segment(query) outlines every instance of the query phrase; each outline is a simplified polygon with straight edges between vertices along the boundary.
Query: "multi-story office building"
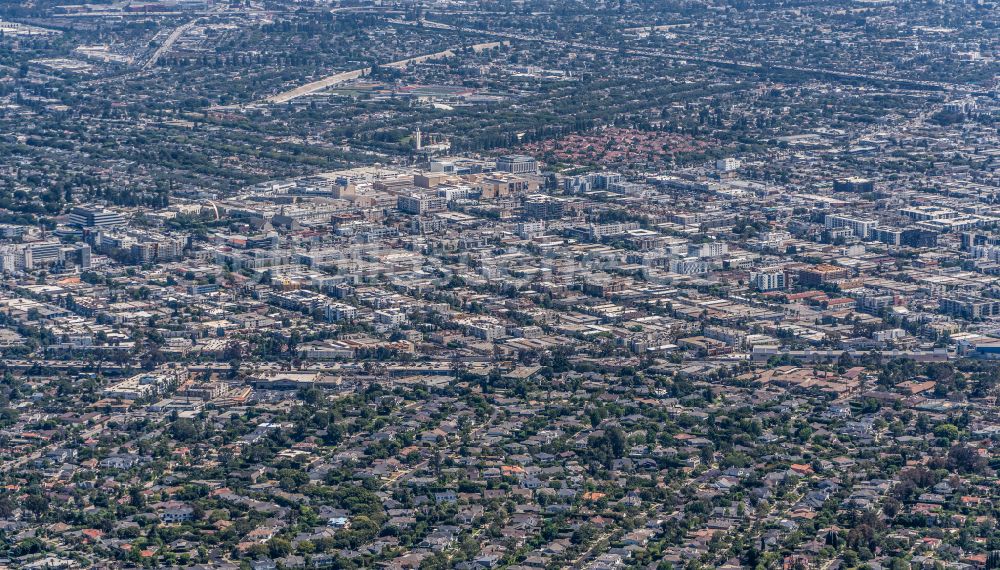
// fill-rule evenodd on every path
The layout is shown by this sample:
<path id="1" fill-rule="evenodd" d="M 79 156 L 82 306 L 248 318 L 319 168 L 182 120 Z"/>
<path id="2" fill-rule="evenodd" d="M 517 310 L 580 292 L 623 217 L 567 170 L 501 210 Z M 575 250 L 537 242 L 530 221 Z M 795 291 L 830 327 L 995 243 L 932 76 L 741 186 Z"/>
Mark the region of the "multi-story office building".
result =
<path id="1" fill-rule="evenodd" d="M 565 209 L 565 202 L 561 200 L 542 195 L 532 195 L 527 198 L 524 204 L 525 212 L 526 216 L 533 219 L 557 219 L 563 216 Z"/>
<path id="2" fill-rule="evenodd" d="M 671 259 L 669 262 L 669 272 L 685 275 L 697 275 L 706 273 L 711 270 L 711 263 L 695 257 L 690 257 L 682 259 Z"/>
<path id="3" fill-rule="evenodd" d="M 569 177 L 563 179 L 563 190 L 568 193 L 581 193 L 590 192 L 594 187 L 594 176 L 588 174 Z"/>
<path id="4" fill-rule="evenodd" d="M 81 270 L 87 270 L 91 268 L 92 262 L 92 247 L 88 244 L 81 244 L 79 248 L 79 254 L 80 266 Z"/>
<path id="5" fill-rule="evenodd" d="M 907 208 L 900 209 L 901 214 L 915 221 L 945 220 L 958 218 L 961 214 L 953 209 L 937 206 L 914 206 Z"/>
<path id="6" fill-rule="evenodd" d="M 688 255 L 692 256 L 696 256 L 700 258 L 711 257 L 716 257 L 728 253 L 729 249 L 728 243 L 720 241 L 697 244 L 688 244 Z"/>
<path id="7" fill-rule="evenodd" d="M 871 237 L 875 240 L 890 245 L 898 246 L 921 247 L 936 247 L 938 239 L 938 233 L 920 228 L 909 228 L 905 229 L 895 228 L 877 228 L 873 230 Z"/>
<path id="8" fill-rule="evenodd" d="M 69 222 L 74 225 L 84 228 L 95 228 L 112 227 L 125 225 L 126 221 L 121 214 L 100 208 L 87 206 L 79 206 L 73 208 L 69 215 Z"/>
<path id="9" fill-rule="evenodd" d="M 46 241 L 29 243 L 24 246 L 30 252 L 31 262 L 31 268 L 59 262 L 63 259 L 62 254 L 63 246 L 59 241 L 54 240 L 50 241 Z"/>
<path id="10" fill-rule="evenodd" d="M 873 180 L 856 177 L 844 178 L 846 179 L 835 180 L 833 184 L 833 188 L 835 192 L 849 192 L 858 193 L 873 192 L 875 188 Z"/>
<path id="11" fill-rule="evenodd" d="M 539 184 L 537 180 L 525 176 L 510 174 L 500 173 L 486 176 L 479 180 L 476 185 L 480 192 L 481 199 L 488 199 L 503 198 L 533 192 L 539 191 Z"/>
<path id="12" fill-rule="evenodd" d="M 26 226 L 10 224 L 0 224 L 0 239 L 14 239 L 22 237 L 25 232 Z"/>
<path id="13" fill-rule="evenodd" d="M 148 236 L 147 238 L 131 245 L 130 250 L 131 257 L 136 261 L 142 263 L 149 263 L 155 261 L 166 261 L 180 259 L 183 255 L 184 244 L 183 240 L 171 238 L 164 236 Z"/>
<path id="14" fill-rule="evenodd" d="M 593 177 L 594 187 L 598 189 L 607 189 L 613 184 L 621 182 L 623 179 L 622 174 L 611 172 L 594 173 Z"/>
<path id="15" fill-rule="evenodd" d="M 443 211 L 447 209 L 447 199 L 439 196 L 432 196 L 424 194 L 413 194 L 407 195 L 399 196 L 397 202 L 397 208 L 406 213 L 416 215 L 421 215 L 429 213 Z"/>
<path id="16" fill-rule="evenodd" d="M 606 189 L 611 192 L 628 195 L 633 195 L 633 196 L 642 194 L 642 193 L 649 188 L 643 184 L 624 181 L 616 181 L 608 184 Z"/>
<path id="17" fill-rule="evenodd" d="M 895 296 L 889 294 L 868 293 L 860 295 L 856 299 L 857 302 L 856 307 L 860 310 L 875 314 L 879 312 L 880 310 L 894 306 L 896 302 Z"/>
<path id="18" fill-rule="evenodd" d="M 68 263 L 80 265 L 82 269 L 89 269 L 91 260 L 90 253 L 90 246 L 86 244 L 66 245 L 54 240 L 8 245 L 0 247 L 0 272 L 14 272 L 29 271 L 42 267 L 59 264 Z"/>
<path id="19" fill-rule="evenodd" d="M 987 299 L 981 298 L 953 298 L 940 298 L 939 305 L 941 312 L 961 317 L 967 319 L 980 319 L 990 317 L 1000 316 L 1000 300 Z"/>
<path id="20" fill-rule="evenodd" d="M 902 238 L 903 230 L 899 228 L 877 228 L 873 230 L 871 237 L 876 241 L 890 245 L 898 246 L 902 245 Z"/>
<path id="21" fill-rule="evenodd" d="M 904 229 L 902 235 L 902 245 L 913 247 L 923 247 L 928 248 L 937 246 L 939 234 L 937 232 L 916 228 Z"/>
<path id="22" fill-rule="evenodd" d="M 517 235 L 524 239 L 528 239 L 543 235 L 545 231 L 545 224 L 541 221 L 534 221 L 532 222 L 521 222 L 517 224 L 516 229 Z"/>
<path id="23" fill-rule="evenodd" d="M 799 273 L 799 284 L 806 286 L 818 286 L 849 277 L 849 270 L 846 268 L 828 264 L 820 264 L 810 268 L 802 269 Z"/>
<path id="24" fill-rule="evenodd" d="M 25 249 L 14 246 L 5 246 L 0 249 L 0 272 L 11 273 L 25 270 Z M 27 261 L 30 263 L 30 256 Z"/>
<path id="25" fill-rule="evenodd" d="M 530 156 L 518 155 L 509 155 L 498 158 L 496 162 L 496 171 L 505 172 L 515 174 L 536 174 L 538 170 L 536 160 Z"/>
<path id="26" fill-rule="evenodd" d="M 1000 245 L 1000 236 L 996 236 L 977 232 L 966 232 L 961 234 L 961 247 L 963 251 L 971 251 L 973 247 L 987 245 Z"/>
<path id="27" fill-rule="evenodd" d="M 592 240 L 599 240 L 605 237 L 621 235 L 633 230 L 639 229 L 639 222 L 616 222 L 604 224 L 590 224 L 585 228 L 576 231 Z"/>
<path id="28" fill-rule="evenodd" d="M 336 322 L 340 321 L 351 320 L 355 318 L 357 314 L 356 308 L 345 303 L 329 303 L 325 309 L 325 315 L 327 320 L 331 322 Z"/>
<path id="29" fill-rule="evenodd" d="M 826 228 L 831 229 L 847 228 L 851 230 L 854 235 L 860 238 L 865 239 L 870 238 L 878 223 L 876 220 L 856 218 L 840 215 L 831 215 L 829 214 L 825 216 L 825 224 Z"/>

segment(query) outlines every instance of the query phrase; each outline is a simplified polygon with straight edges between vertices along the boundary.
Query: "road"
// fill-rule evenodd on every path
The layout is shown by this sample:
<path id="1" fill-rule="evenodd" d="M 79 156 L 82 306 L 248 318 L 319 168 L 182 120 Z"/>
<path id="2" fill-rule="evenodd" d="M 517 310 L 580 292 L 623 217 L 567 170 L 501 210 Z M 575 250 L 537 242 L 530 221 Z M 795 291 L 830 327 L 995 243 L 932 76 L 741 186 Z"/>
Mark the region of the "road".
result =
<path id="1" fill-rule="evenodd" d="M 285 103 L 299 97 L 319 92 L 332 86 L 362 77 L 373 71 L 371 67 L 358 69 L 338 73 L 267 98 L 262 102 L 273 104 Z M 439 52 L 414 57 L 386 64 L 383 67 L 398 69 L 403 68 L 411 64 L 416 64 L 431 60 L 454 56 L 456 50 L 450 49 Z M 490 42 L 469 46 L 476 52 L 494 48 L 499 46 L 501 42 Z"/>
<path id="2" fill-rule="evenodd" d="M 929 109 L 922 112 L 915 116 L 889 126 L 885 125 L 878 125 L 862 130 L 854 137 L 854 141 L 856 142 L 863 138 L 868 138 L 873 137 L 880 138 L 890 136 L 900 136 L 924 125 L 924 123 L 943 108 L 943 105 L 934 105 Z"/>
<path id="3" fill-rule="evenodd" d="M 410 477 L 411 474 L 425 468 L 429 464 L 429 460 L 425 459 L 411 467 L 411 468 L 396 472 L 391 476 L 382 484 L 381 488 L 385 489 L 389 488 L 398 481 L 402 481 Z"/>
<path id="4" fill-rule="evenodd" d="M 604 551 L 609 544 L 609 540 L 614 533 L 611 531 L 606 531 L 595 539 L 592 545 L 575 559 L 567 564 L 567 566 L 576 569 L 582 568 L 584 564 L 597 554 Z"/>
<path id="5" fill-rule="evenodd" d="M 164 10 L 152 12 L 146 11 L 92 10 L 82 13 L 55 14 L 53 18 L 62 20 L 107 18 L 126 19 L 132 18 L 145 20 L 154 17 L 205 16 L 216 15 L 253 17 L 301 14 L 304 10 L 314 13 L 336 13 L 345 12 L 383 14 L 390 13 L 402 15 L 402 11 L 389 7 L 367 6 L 357 6 L 337 7 L 325 9 L 318 8 L 310 9 L 297 8 L 293 9 L 271 9 L 231 8 L 224 6 L 218 6 L 212 9 L 202 10 Z"/>
<path id="6" fill-rule="evenodd" d="M 394 473 L 387 479 L 383 483 L 381 488 L 384 489 L 388 488 L 399 481 L 407 479 L 413 473 L 418 472 L 423 469 L 430 463 L 430 459 L 425 459 L 409 468 Z M 481 425 L 470 432 L 470 438 L 474 440 L 486 429 L 492 425 L 497 416 L 497 409 L 495 406 L 490 417 Z M 410 409 L 422 402 L 414 402 L 403 407 L 401 411 Z"/>
<path id="7" fill-rule="evenodd" d="M 44 446 L 25 456 L 9 461 L 3 463 L 0 467 L 0 473 L 5 473 L 20 467 L 41 457 L 46 453 L 61 446 L 66 444 L 65 440 Z M 103 419 L 95 426 L 85 431 L 80 433 L 78 437 L 83 441 L 101 432 L 104 428 L 107 419 Z"/>
<path id="8" fill-rule="evenodd" d="M 426 20 L 422 20 L 419 24 L 427 28 L 491 36 L 524 41 L 538 42 L 565 47 L 610 53 L 622 53 L 678 61 L 688 61 L 728 67 L 735 67 L 763 71 L 768 69 L 831 76 L 844 79 L 876 81 L 912 85 L 932 89 L 940 89 L 960 93 L 975 93 L 984 90 L 976 86 L 930 81 L 915 80 L 885 75 L 842 71 L 833 69 L 742 61 L 708 57 L 651 49 L 623 48 L 579 42 L 559 40 L 538 36 L 454 26 Z M 417 26 L 419 22 L 397 19 L 388 19 L 390 23 L 409 26 Z"/>
<path id="9" fill-rule="evenodd" d="M 116 364 L 105 361 L 59 360 L 16 360 L 12 359 L 2 361 L 2 368 L 17 370 L 27 370 L 37 366 L 42 369 L 79 370 L 84 371 L 100 369 L 105 372 L 119 372 L 129 369 L 138 369 L 142 364 L 138 361 L 132 361 L 120 364 Z"/>
<path id="10" fill-rule="evenodd" d="M 196 19 L 181 25 L 174 29 L 166 39 L 154 52 L 150 58 L 143 64 L 142 69 L 151 69 L 157 62 L 160 57 L 169 51 L 177 40 L 200 20 Z"/>

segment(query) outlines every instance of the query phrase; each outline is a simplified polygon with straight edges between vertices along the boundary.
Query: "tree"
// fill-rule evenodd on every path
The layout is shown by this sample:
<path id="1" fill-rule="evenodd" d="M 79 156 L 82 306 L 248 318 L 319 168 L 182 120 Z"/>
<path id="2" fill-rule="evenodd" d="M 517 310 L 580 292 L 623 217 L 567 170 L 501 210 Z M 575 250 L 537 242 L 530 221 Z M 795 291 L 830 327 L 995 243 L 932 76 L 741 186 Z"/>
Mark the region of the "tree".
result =
<path id="1" fill-rule="evenodd" d="M 171 426 L 171 433 L 177 440 L 186 442 L 196 439 L 199 435 L 199 430 L 197 425 L 190 419 L 186 418 L 181 418 L 174 421 Z"/>
<path id="2" fill-rule="evenodd" d="M 613 426 L 607 433 L 608 440 L 613 454 L 619 458 L 624 454 L 626 441 L 625 435 L 621 428 L 617 426 Z"/>
<path id="3" fill-rule="evenodd" d="M 960 439 L 961 433 L 958 427 L 949 423 L 938 424 L 934 429 L 935 436 L 946 440 L 950 442 Z"/>
<path id="4" fill-rule="evenodd" d="M 949 450 L 947 463 L 948 467 L 964 474 L 973 473 L 978 473 L 984 470 L 986 466 L 986 460 L 979 454 L 977 450 L 969 446 L 962 444 L 956 444 Z"/>
<path id="5" fill-rule="evenodd" d="M 900 501 L 890 496 L 883 504 L 883 511 L 886 516 L 890 518 L 894 518 L 900 511 L 901 506 Z"/>
<path id="6" fill-rule="evenodd" d="M 845 369 L 851 368 L 855 366 L 855 361 L 848 351 L 843 351 L 838 359 L 838 368 Z"/>
<path id="7" fill-rule="evenodd" d="M 43 495 L 32 494 L 27 496 L 22 503 L 25 509 L 33 513 L 37 517 L 39 518 L 47 512 L 49 508 L 49 499 Z"/>
<path id="8" fill-rule="evenodd" d="M 11 553 L 15 556 L 24 556 L 30 554 L 36 554 L 45 551 L 45 543 L 39 539 L 32 536 L 21 541 L 12 549 Z"/>
<path id="9" fill-rule="evenodd" d="M 286 556 L 292 552 L 292 546 L 289 541 L 281 538 L 276 537 L 271 539 L 267 542 L 268 552 L 272 558 L 277 558 Z"/>

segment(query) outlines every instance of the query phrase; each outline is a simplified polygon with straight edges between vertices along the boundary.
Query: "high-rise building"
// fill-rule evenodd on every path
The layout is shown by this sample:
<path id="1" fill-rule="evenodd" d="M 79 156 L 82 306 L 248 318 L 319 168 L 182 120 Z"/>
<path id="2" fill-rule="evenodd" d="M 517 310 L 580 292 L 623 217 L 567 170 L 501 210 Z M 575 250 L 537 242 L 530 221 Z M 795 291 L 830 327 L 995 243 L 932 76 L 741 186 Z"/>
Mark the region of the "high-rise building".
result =
<path id="1" fill-rule="evenodd" d="M 85 243 L 80 245 L 79 249 L 80 265 L 81 270 L 87 270 L 91 268 L 92 262 L 92 253 L 91 246 Z"/>
<path id="2" fill-rule="evenodd" d="M 604 172 L 600 173 L 593 174 L 593 184 L 595 188 L 602 189 L 606 189 L 613 184 L 620 183 L 623 179 L 622 174 L 611 172 Z"/>
<path id="3" fill-rule="evenodd" d="M 594 187 L 594 177 L 591 175 L 580 175 L 564 178 L 563 181 L 563 190 L 568 193 L 581 193 L 590 192 Z"/>
<path id="4" fill-rule="evenodd" d="M 565 201 L 544 195 L 532 195 L 527 198 L 524 204 L 525 212 L 526 217 L 534 219 L 557 219 L 562 217 L 565 211 Z"/>
<path id="5" fill-rule="evenodd" d="M 759 272 L 751 272 L 751 285 L 756 289 L 760 291 L 769 291 L 786 289 L 786 280 L 784 271 L 779 269 L 766 269 Z"/>
<path id="6" fill-rule="evenodd" d="M 733 158 L 726 158 L 716 161 L 716 169 L 722 172 L 731 172 L 739 169 L 741 165 L 741 161 L 737 159 Z"/>
<path id="7" fill-rule="evenodd" d="M 0 249 L 0 272 L 7 273 L 12 273 L 16 271 L 22 271 L 24 268 L 24 259 L 23 250 L 19 248 L 10 246 L 6 246 Z"/>

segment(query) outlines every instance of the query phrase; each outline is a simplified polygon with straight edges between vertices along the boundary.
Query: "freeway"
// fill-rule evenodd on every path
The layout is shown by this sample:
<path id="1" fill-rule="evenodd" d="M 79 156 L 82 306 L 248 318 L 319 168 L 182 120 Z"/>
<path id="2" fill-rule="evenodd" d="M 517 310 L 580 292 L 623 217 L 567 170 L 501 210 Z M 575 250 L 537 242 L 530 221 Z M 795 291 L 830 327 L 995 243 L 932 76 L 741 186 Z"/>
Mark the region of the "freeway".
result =
<path id="1" fill-rule="evenodd" d="M 930 89 L 951 91 L 957 93 L 976 93 L 983 90 L 979 86 L 910 79 L 880 74 L 852 72 L 823 68 L 798 66 L 723 59 L 651 49 L 629 48 L 620 48 L 574 41 L 558 40 L 539 36 L 455 26 L 427 20 L 416 22 L 398 19 L 388 19 L 390 23 L 409 26 L 421 25 L 427 28 L 535 42 L 592 51 L 620 53 L 678 61 L 696 62 L 725 67 L 733 67 L 761 71 L 774 70 L 795 72 L 835 77 L 843 79 L 875 81 L 910 85 Z"/>
<path id="2" fill-rule="evenodd" d="M 8 359 L 2 362 L 2 369 L 27 370 L 37 367 L 43 369 L 78 370 L 91 370 L 99 368 L 104 372 L 118 372 L 129 369 L 140 369 L 140 362 L 134 361 L 117 364 L 105 361 L 98 362 L 79 360 L 50 360 L 34 359 L 30 360 Z"/>
<path id="3" fill-rule="evenodd" d="M 367 6 L 353 6 L 329 8 L 324 10 L 316 8 L 312 9 L 301 8 L 287 9 L 261 9 L 220 6 L 205 10 L 177 10 L 139 11 L 130 12 L 116 9 L 100 10 L 90 10 L 86 12 L 58 14 L 53 15 L 52 19 L 70 20 L 95 19 L 99 18 L 138 19 L 146 20 L 152 17 L 209 16 L 241 16 L 254 17 L 299 14 L 304 12 L 323 13 L 359 13 L 386 14 L 393 13 L 398 14 L 402 12 L 389 7 Z"/>
<path id="4" fill-rule="evenodd" d="M 149 59 L 143 64 L 142 69 L 151 69 L 157 62 L 161 56 L 169 51 L 173 45 L 180 37 L 194 26 L 200 20 L 196 19 L 190 21 L 175 28 L 162 44 L 156 49 Z"/>
<path id="5" fill-rule="evenodd" d="M 299 97 L 319 92 L 332 86 L 362 77 L 372 72 L 372 67 L 367 67 L 338 73 L 267 98 L 263 102 L 272 104 L 279 103 L 284 103 Z M 383 67 L 400 69 L 412 64 L 417 64 L 422 62 L 454 56 L 456 52 L 454 48 L 434 53 L 409 58 L 386 64 Z M 475 51 L 479 52 L 500 46 L 501 42 L 478 43 L 469 47 Z"/>

